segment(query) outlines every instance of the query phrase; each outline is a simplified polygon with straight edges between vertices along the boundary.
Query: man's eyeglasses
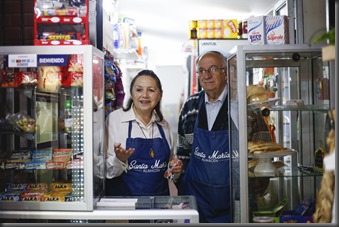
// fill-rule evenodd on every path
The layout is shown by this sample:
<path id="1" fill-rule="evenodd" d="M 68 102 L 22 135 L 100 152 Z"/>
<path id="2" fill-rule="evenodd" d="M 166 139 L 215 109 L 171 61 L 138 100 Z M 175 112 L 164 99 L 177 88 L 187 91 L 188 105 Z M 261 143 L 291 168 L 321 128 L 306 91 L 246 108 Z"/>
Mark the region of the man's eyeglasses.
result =
<path id="1" fill-rule="evenodd" d="M 215 74 L 219 73 L 220 70 L 224 70 L 226 68 L 219 68 L 216 66 L 212 66 L 208 69 L 199 68 L 197 72 L 199 76 L 200 75 L 205 75 L 208 71 L 211 74 L 215 75 Z"/>

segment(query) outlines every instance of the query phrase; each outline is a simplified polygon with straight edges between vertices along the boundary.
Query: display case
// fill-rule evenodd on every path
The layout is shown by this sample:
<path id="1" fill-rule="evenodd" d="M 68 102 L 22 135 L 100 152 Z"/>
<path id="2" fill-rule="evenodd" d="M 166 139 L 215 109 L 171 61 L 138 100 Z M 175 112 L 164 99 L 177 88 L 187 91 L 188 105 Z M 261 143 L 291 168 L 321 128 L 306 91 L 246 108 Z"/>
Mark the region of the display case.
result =
<path id="1" fill-rule="evenodd" d="M 89 4 L 88 0 L 61 0 L 57 1 L 43 0 L 35 0 L 34 5 L 34 45 L 83 45 L 90 44 L 89 37 L 89 15 L 88 17 L 89 9 Z"/>
<path id="2" fill-rule="evenodd" d="M 0 98 L 0 163 L 0 210 L 45 210 L 69 210 L 92 211 L 97 201 L 103 192 L 104 161 L 103 142 L 104 111 L 103 104 L 103 77 L 104 53 L 90 45 L 76 46 L 15 46 L 1 47 L 0 52 Z"/>
<path id="3" fill-rule="evenodd" d="M 332 69 L 321 60 L 321 48 L 304 45 L 279 45 L 275 46 L 263 45 L 254 46 L 248 45 L 234 47 L 227 59 L 229 80 L 230 118 L 236 124 L 232 129 L 230 149 L 235 153 L 231 160 L 232 176 L 233 222 L 252 223 L 255 216 L 272 216 L 274 222 L 312 222 L 312 214 L 314 213 L 316 193 L 319 188 L 323 170 L 322 158 L 326 152 L 326 138 L 328 131 L 328 110 L 334 106 L 334 78 Z"/>

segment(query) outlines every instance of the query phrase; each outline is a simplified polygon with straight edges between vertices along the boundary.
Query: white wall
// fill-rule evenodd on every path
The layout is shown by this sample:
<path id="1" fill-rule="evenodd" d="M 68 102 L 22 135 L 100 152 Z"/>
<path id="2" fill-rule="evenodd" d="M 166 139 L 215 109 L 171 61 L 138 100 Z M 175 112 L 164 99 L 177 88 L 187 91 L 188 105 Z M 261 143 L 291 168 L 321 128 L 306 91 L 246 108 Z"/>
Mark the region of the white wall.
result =
<path id="1" fill-rule="evenodd" d="M 161 81 L 163 88 L 163 93 L 162 104 L 161 102 L 164 117 L 169 123 L 172 130 L 173 135 L 175 144 L 176 144 L 177 132 L 177 125 L 179 114 L 180 108 L 181 108 L 180 104 L 182 100 L 182 96 L 181 95 L 184 91 L 185 87 L 184 86 L 187 79 L 187 72 L 185 68 L 181 65 L 173 65 L 169 66 L 156 66 L 155 71 Z"/>

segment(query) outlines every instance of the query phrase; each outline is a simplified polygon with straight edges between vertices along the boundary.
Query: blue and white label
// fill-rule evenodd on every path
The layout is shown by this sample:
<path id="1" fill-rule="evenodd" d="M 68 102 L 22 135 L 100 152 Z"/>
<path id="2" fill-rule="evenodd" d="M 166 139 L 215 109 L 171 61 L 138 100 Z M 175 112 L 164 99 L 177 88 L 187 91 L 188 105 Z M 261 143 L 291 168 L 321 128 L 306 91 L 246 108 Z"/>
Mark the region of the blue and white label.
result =
<path id="1" fill-rule="evenodd" d="M 35 54 L 20 54 L 16 55 L 8 55 L 8 67 L 37 67 L 37 55 Z"/>
<path id="2" fill-rule="evenodd" d="M 66 55 L 38 55 L 38 66 L 67 66 L 68 64 L 68 56 Z"/>

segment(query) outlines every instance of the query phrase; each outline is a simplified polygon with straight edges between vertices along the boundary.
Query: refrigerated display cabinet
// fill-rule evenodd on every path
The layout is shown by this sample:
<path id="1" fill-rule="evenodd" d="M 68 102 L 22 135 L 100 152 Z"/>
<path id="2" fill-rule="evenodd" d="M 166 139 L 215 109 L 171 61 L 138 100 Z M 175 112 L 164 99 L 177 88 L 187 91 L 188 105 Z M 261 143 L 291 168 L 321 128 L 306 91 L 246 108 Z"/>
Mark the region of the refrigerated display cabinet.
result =
<path id="1" fill-rule="evenodd" d="M 103 77 L 104 53 L 89 44 L 80 46 L 8 46 L 0 48 L 0 70 L 1 74 L 0 97 L 0 162 L 0 210 L 13 211 L 27 210 L 44 211 L 92 211 L 97 201 L 103 192 L 104 160 L 103 139 L 104 110 L 103 106 L 104 88 Z M 66 103 L 72 104 L 66 107 Z"/>
<path id="2" fill-rule="evenodd" d="M 233 49 L 227 59 L 229 80 L 230 116 L 235 123 L 235 127 L 231 129 L 233 138 L 230 147 L 234 155 L 231 162 L 232 174 L 231 181 L 233 186 L 232 196 L 233 200 L 232 207 L 234 222 L 251 223 L 256 216 L 274 216 L 274 222 L 311 222 L 315 204 L 316 194 L 319 189 L 323 171 L 322 159 L 327 150 L 326 143 L 326 137 L 329 130 L 328 110 L 334 107 L 334 73 L 327 63 L 321 60 L 321 47 L 302 45 L 279 45 L 275 46 L 263 45 L 254 46 L 248 45 L 244 46 L 240 45 Z M 280 148 L 270 152 L 260 148 L 258 154 L 249 150 L 254 141 L 258 145 L 266 143 L 278 144 Z M 265 91 L 264 98 L 251 99 L 248 92 L 251 85 L 261 86 Z"/>

